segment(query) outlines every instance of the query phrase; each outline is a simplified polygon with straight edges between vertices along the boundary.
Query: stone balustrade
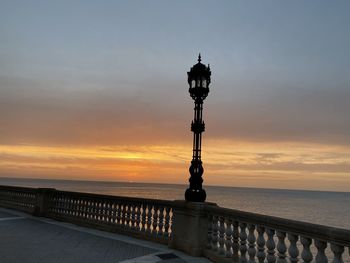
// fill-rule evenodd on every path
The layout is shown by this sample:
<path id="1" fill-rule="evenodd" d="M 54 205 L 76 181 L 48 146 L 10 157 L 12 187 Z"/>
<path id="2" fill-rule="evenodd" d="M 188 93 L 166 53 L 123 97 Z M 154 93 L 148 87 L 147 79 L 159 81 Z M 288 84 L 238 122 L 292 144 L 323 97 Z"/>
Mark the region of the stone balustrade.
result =
<path id="1" fill-rule="evenodd" d="M 37 189 L 31 188 L 18 187 L 10 186 L 1 186 L 0 184 L 0 206 L 2 207 L 9 208 L 13 208 L 24 212 L 33 213 L 35 212 L 37 196 Z"/>
<path id="2" fill-rule="evenodd" d="M 209 258 L 216 262 L 236 262 L 245 263 L 245 262 L 292 263 L 303 262 L 307 263 L 311 262 L 322 263 L 331 262 L 335 263 L 350 262 L 350 231 L 336 228 L 274 217 L 211 206 L 204 208 L 208 218 L 207 246 L 203 253 Z"/>
<path id="3" fill-rule="evenodd" d="M 169 201 L 150 199 L 123 197 L 63 191 L 46 188 L 35 189 L 31 188 L 7 186 L 0 186 L 0 207 L 15 209 L 36 215 L 108 231 L 115 232 L 167 244 L 172 248 L 182 250 L 193 256 L 205 256 L 215 262 L 284 263 L 310 262 L 323 263 L 327 262 L 340 263 L 345 262 L 350 263 L 350 230 L 341 229 L 235 210 L 222 208 L 212 203 L 197 203 L 182 201 Z"/>
<path id="4" fill-rule="evenodd" d="M 172 211 L 171 202 L 161 200 L 112 196 L 92 194 L 61 191 L 51 191 L 48 196 L 47 212 L 45 216 L 58 220 L 66 221 L 86 226 L 90 226 L 104 230 L 126 234 L 167 244 L 168 240 L 171 235 L 172 215 Z"/>
<path id="5" fill-rule="evenodd" d="M 112 196 L 95 194 L 63 191 L 47 188 L 38 188 L 40 189 L 6 186 L 0 186 L 0 206 L 19 210 L 33 214 L 33 215 L 46 217 L 61 221 L 70 222 L 75 224 L 128 235 L 167 244 L 172 232 L 172 202 L 161 200 Z"/>

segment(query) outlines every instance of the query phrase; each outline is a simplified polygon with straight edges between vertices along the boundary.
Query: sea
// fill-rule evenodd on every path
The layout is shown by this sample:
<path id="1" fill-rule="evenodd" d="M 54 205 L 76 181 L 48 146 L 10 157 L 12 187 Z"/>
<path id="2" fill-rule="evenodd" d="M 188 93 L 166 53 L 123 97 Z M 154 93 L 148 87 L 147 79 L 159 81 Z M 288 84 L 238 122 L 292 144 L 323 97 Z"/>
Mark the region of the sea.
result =
<path id="1" fill-rule="evenodd" d="M 207 193 L 207 201 L 216 203 L 222 207 L 279 217 L 346 229 L 350 229 L 350 192 L 311 191 L 307 190 L 270 189 L 215 186 L 204 186 Z M 170 200 L 175 200 L 184 199 L 184 193 L 187 187 L 186 185 L 124 182 L 87 181 L 69 180 L 33 179 L 11 178 L 0 178 L 0 185 L 6 185 L 30 187 L 47 187 L 59 190 L 94 193 L 119 196 L 123 196 Z"/>

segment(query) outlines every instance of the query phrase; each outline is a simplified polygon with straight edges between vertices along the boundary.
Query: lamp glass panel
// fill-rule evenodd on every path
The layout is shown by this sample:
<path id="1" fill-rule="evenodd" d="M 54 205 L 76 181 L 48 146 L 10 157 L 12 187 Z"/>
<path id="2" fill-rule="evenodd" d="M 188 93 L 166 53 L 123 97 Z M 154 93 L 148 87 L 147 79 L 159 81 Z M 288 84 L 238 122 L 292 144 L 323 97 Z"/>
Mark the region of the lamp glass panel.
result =
<path id="1" fill-rule="evenodd" d="M 191 88 L 194 88 L 195 86 L 195 82 L 196 84 L 195 80 L 192 80 L 191 83 Z"/>

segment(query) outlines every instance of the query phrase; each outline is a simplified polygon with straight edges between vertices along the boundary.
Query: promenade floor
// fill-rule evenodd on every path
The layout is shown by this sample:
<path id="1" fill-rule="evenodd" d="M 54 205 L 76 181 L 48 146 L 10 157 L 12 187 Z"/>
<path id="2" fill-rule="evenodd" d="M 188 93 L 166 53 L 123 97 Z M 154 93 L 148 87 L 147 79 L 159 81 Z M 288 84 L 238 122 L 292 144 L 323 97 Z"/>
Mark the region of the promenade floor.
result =
<path id="1" fill-rule="evenodd" d="M 141 240 L 126 236 L 78 226 L 72 224 L 59 222 L 50 219 L 34 217 L 27 214 L 11 210 L 0 208 L 0 263 L 77 263 L 81 262 L 86 263 L 153 263 L 157 262 L 168 263 L 183 263 L 187 262 L 200 263 L 209 263 L 210 261 L 204 258 L 191 257 L 179 251 L 170 249 L 166 246 L 151 242 Z"/>

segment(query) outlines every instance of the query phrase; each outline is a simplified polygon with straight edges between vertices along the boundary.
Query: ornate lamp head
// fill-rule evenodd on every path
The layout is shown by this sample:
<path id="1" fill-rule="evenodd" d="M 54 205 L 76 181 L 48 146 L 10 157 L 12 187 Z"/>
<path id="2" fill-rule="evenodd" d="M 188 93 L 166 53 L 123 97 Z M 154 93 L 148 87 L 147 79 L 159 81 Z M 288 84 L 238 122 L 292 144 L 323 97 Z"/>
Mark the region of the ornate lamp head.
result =
<path id="1" fill-rule="evenodd" d="M 207 66 L 201 63 L 201 56 L 199 53 L 198 59 L 198 63 L 193 66 L 187 74 L 188 76 L 189 92 L 191 96 L 194 100 L 204 100 L 207 96 L 209 92 L 209 86 L 211 79 L 210 80 L 211 73 L 209 64 L 208 66 Z"/>

